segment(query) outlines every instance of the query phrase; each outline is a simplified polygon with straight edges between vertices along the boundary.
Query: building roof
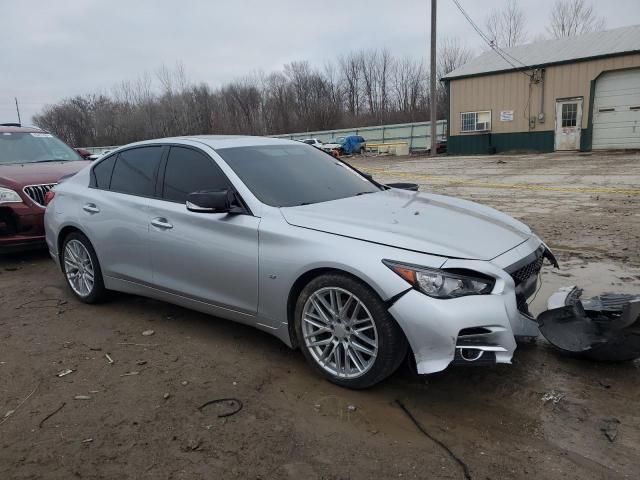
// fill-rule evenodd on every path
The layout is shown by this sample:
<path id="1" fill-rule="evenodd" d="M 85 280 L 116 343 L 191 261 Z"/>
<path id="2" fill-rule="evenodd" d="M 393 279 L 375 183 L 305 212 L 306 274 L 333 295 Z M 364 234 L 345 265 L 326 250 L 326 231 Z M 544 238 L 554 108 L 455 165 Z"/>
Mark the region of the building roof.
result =
<path id="1" fill-rule="evenodd" d="M 453 71 L 443 77 L 444 80 L 470 76 L 524 69 L 523 64 L 528 67 L 538 67 L 546 65 L 589 59 L 596 57 L 619 55 L 635 52 L 640 52 L 640 24 L 616 29 L 590 33 L 577 36 L 531 43 L 501 50 L 509 62 L 503 58 L 494 50 L 486 52 Z"/>

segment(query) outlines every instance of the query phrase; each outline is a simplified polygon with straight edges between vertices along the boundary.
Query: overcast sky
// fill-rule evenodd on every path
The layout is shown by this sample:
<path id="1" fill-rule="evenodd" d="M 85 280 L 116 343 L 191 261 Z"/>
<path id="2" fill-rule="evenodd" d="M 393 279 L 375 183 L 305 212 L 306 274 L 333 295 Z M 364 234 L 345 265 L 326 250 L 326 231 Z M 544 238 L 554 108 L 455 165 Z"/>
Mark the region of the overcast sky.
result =
<path id="1" fill-rule="evenodd" d="M 365 48 L 387 48 L 397 56 L 427 57 L 429 31 L 429 0 L 54 0 L 0 0 L 0 121 L 16 121 L 14 97 L 18 96 L 24 123 L 45 105 L 72 95 L 106 91 L 123 80 L 133 80 L 145 72 L 154 72 L 163 64 L 171 67 L 181 61 L 189 80 L 196 82 L 206 82 L 215 87 L 235 78 L 261 70 L 267 72 L 281 68 L 285 63 L 296 60 L 307 60 L 319 66 L 347 51 Z M 456 36 L 478 53 L 482 49 L 481 40 L 450 0 L 438 0 L 438 35 Z M 640 23 L 640 0 L 593 0 L 594 5 L 606 6 L 597 12 L 606 19 L 608 29 Z M 521 0 L 527 19 L 527 30 L 530 37 L 543 33 L 554 0 Z M 483 25 L 485 16 L 492 8 L 504 5 L 506 0 L 459 0 L 475 22 Z"/>

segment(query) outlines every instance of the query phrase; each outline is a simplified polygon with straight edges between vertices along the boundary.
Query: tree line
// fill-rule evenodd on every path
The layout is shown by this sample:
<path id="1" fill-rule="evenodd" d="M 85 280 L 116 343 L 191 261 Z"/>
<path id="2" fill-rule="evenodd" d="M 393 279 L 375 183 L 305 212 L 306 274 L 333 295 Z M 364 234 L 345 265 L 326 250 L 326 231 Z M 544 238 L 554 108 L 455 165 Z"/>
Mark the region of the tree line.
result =
<path id="1" fill-rule="evenodd" d="M 153 74 L 145 74 L 134 81 L 126 81 L 113 88 L 110 93 L 79 95 L 46 107 L 34 119 L 35 124 L 50 131 L 74 146 L 113 145 L 151 138 L 196 134 L 248 134 L 259 135 L 331 129 L 343 127 L 418 121 L 428 119 L 430 102 L 436 101 L 441 118 L 446 112 L 446 92 L 441 84 L 433 96 L 429 89 L 429 75 L 425 62 L 407 57 L 399 58 L 384 50 L 353 51 L 319 69 L 305 61 L 288 63 L 282 70 L 267 74 L 257 73 L 238 79 L 218 88 L 213 88 L 204 83 L 196 84 L 189 81 L 182 64 L 171 69 L 163 67 Z M 446 38 L 440 46 L 437 76 L 440 77 L 471 59 L 471 53 L 456 40 Z"/>
<path id="2" fill-rule="evenodd" d="M 448 101 L 445 87 L 439 83 L 436 92 L 430 92 L 429 81 L 431 73 L 440 78 L 470 60 L 473 54 L 458 38 L 446 38 L 438 42 L 437 72 L 429 72 L 425 61 L 408 57 L 398 57 L 385 49 L 353 51 L 320 68 L 305 61 L 288 63 L 279 71 L 268 73 L 254 73 L 217 88 L 204 83 L 195 84 L 189 80 L 181 64 L 172 69 L 163 67 L 153 74 L 144 74 L 136 80 L 123 82 L 107 93 L 79 95 L 45 107 L 34 119 L 35 124 L 52 132 L 73 146 L 116 145 L 145 139 L 181 135 L 206 134 L 243 134 L 264 135 L 429 120 L 430 103 L 435 101 L 439 120 L 446 115 Z M 584 0 L 557 0 L 551 12 L 547 32 L 549 36 L 559 38 L 604 28 L 604 21 L 596 16 L 592 7 Z M 518 0 L 508 0 L 503 8 L 490 11 L 485 19 L 485 26 L 492 44 L 486 48 L 507 48 L 527 41 L 524 12 Z"/>

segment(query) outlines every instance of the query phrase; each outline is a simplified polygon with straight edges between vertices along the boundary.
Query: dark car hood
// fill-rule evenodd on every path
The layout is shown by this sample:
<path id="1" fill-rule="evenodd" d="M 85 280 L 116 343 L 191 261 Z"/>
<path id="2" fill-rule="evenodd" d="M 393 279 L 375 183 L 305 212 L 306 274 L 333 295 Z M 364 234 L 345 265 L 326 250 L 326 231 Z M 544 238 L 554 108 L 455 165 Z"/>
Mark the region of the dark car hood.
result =
<path id="1" fill-rule="evenodd" d="M 304 206 L 281 208 L 282 215 L 289 224 L 391 246 L 440 256 L 469 259 L 490 260 L 526 241 L 533 234 L 526 225 L 494 209 L 472 202 L 444 196 L 392 189 L 386 191 Z"/>
<path id="2" fill-rule="evenodd" d="M 0 184 L 10 188 L 21 188 L 27 185 L 47 184 L 56 183 L 64 176 L 71 175 L 76 173 L 91 163 L 90 161 L 62 161 L 60 162 L 34 163 L 14 164 L 0 164 Z"/>

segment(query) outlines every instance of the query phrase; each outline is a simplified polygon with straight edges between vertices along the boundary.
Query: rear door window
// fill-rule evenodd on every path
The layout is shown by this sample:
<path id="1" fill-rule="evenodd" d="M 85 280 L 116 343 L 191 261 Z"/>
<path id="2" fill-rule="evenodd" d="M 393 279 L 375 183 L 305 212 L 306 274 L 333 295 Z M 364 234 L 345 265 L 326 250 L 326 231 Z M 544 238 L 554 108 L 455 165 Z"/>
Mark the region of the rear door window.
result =
<path id="1" fill-rule="evenodd" d="M 103 160 L 102 160 L 93 167 L 93 187 L 100 189 L 109 189 L 110 187 L 111 178 L 116 158 L 116 155 L 113 155 Z"/>
<path id="2" fill-rule="evenodd" d="M 150 146 L 126 150 L 119 153 L 111 177 L 110 190 L 117 192 L 140 196 L 150 197 L 154 195 L 155 187 L 155 181 L 163 150 L 162 146 Z"/>
<path id="3" fill-rule="evenodd" d="M 205 154 L 190 148 L 180 147 L 171 147 L 165 171 L 163 190 L 163 198 L 169 201 L 181 203 L 185 203 L 189 194 L 197 191 L 214 190 L 221 190 L 229 188 L 229 182 L 224 174 L 213 160 Z"/>

